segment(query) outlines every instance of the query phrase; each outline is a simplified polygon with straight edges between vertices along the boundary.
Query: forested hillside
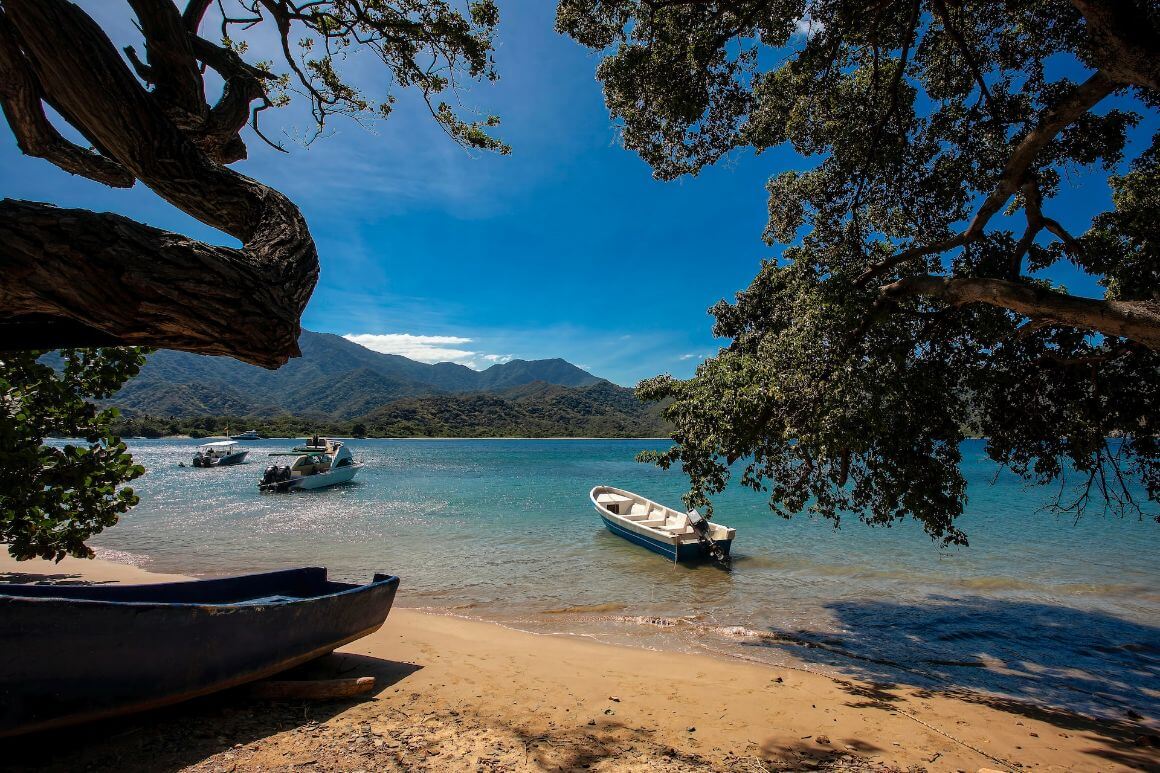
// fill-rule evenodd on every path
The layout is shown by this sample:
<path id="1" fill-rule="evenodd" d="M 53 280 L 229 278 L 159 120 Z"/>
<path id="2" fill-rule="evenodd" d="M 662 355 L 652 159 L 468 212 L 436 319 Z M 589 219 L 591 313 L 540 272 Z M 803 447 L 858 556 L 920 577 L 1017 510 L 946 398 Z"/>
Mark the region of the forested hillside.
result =
<path id="1" fill-rule="evenodd" d="M 659 408 L 641 403 L 630 390 L 605 381 L 561 359 L 515 360 L 478 371 L 453 363 L 424 364 L 396 355 L 378 353 L 335 335 L 304 331 L 299 341 L 303 355 L 274 372 L 230 359 L 162 350 L 152 354 L 142 372 L 109 401 L 124 413 L 116 431 L 128 437 L 185 434 L 204 436 L 252 428 L 271 436 L 291 436 L 315 433 L 401 437 L 599 436 L 625 437 L 666 435 L 667 423 L 659 417 Z"/>

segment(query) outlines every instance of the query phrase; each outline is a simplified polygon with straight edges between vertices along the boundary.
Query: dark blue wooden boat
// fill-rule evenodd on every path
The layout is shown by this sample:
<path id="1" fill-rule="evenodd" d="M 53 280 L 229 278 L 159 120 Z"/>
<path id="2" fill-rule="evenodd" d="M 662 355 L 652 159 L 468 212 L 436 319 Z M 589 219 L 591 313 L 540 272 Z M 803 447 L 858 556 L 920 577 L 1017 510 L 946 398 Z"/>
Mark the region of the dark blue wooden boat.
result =
<path id="1" fill-rule="evenodd" d="M 377 630 L 386 620 L 398 587 L 399 578 L 378 573 L 366 586 L 328 581 L 325 568 L 302 568 L 227 578 L 144 585 L 70 586 L 0 585 L 0 736 L 19 734 L 163 706 L 263 678 L 321 656 Z"/>

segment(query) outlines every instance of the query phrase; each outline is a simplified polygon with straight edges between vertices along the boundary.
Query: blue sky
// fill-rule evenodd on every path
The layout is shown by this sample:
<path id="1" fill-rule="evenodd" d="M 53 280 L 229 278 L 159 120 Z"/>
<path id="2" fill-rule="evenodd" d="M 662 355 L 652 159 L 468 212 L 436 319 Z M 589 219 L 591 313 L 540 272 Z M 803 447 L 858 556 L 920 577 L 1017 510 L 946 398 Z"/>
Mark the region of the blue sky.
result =
<path id="1" fill-rule="evenodd" d="M 480 368 L 509 357 L 528 359 L 562 357 L 625 386 L 661 372 L 689 377 L 699 359 L 717 351 L 707 307 L 747 286 L 763 258 L 775 254 L 760 239 L 766 216 L 765 180 L 774 173 L 808 165 L 788 151 L 736 155 L 694 179 L 659 184 L 639 157 L 620 147 L 593 74 L 598 58 L 553 31 L 554 3 L 544 0 L 502 0 L 496 59 L 500 82 L 472 87 L 462 95 L 464 103 L 503 118 L 498 134 L 514 148 L 511 157 L 466 152 L 447 139 L 426 113 L 404 99 L 392 118 L 367 128 L 336 119 L 325 136 L 307 147 L 294 142 L 310 125 L 294 107 L 266 119 L 266 133 L 286 139 L 290 155 L 277 153 L 249 135 L 250 158 L 234 167 L 283 191 L 302 207 L 318 244 L 323 273 L 302 321 L 308 329 L 356 336 L 367 345 L 428 361 L 455 360 Z M 229 239 L 171 208 L 141 185 L 121 192 L 65 174 L 43 161 L 21 157 L 9 132 L 0 132 L 0 175 L 6 196 L 123 213 L 156 226 L 227 244 Z M 1086 215 L 1109 199 L 1104 182 L 1079 189 L 1080 177 L 1072 181 L 1061 220 L 1079 232 L 1086 226 Z M 120 45 L 136 42 L 127 3 L 82 2 Z M 369 95 L 376 90 L 370 61 L 351 63 Z M 1098 288 L 1072 277 L 1071 290 L 1091 294 Z M 255 40 L 254 58 L 261 58 L 263 41 Z"/>

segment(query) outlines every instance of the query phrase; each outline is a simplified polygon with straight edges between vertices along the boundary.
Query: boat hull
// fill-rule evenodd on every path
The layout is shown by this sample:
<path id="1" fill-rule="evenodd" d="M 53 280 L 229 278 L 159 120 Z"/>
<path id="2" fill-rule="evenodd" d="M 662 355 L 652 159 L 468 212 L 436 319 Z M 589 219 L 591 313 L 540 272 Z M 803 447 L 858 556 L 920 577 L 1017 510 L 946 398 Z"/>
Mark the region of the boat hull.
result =
<path id="1" fill-rule="evenodd" d="M 690 513 L 682 513 L 635 493 L 610 486 L 593 487 L 589 494 L 590 500 L 608 530 L 620 537 L 675 561 L 695 561 L 727 559 L 736 533 L 734 529 L 716 523 L 706 524 L 705 537 L 699 536 L 690 519 Z M 720 555 L 714 556 L 714 547 Z"/>
<path id="2" fill-rule="evenodd" d="M 675 561 L 684 561 L 691 562 L 709 560 L 713 559 L 706 546 L 699 542 L 686 542 L 674 544 L 655 539 L 628 529 L 600 513 L 602 521 L 610 532 L 627 540 Z M 714 541 L 727 557 L 730 553 L 732 539 Z"/>
<path id="3" fill-rule="evenodd" d="M 358 463 L 332 469 L 325 472 L 293 479 L 290 488 L 298 490 L 311 490 L 323 488 L 349 482 L 355 477 L 363 465 Z"/>
<path id="4" fill-rule="evenodd" d="M 248 451 L 240 451 L 235 453 L 211 460 L 204 460 L 194 456 L 193 466 L 198 467 L 212 467 L 233 465 L 242 463 L 248 454 Z"/>
<path id="5" fill-rule="evenodd" d="M 242 463 L 248 454 L 248 451 L 240 451 L 240 452 L 223 457 L 213 466 L 227 466 Z"/>
<path id="6" fill-rule="evenodd" d="M 4 656 L 0 660 L 0 736 L 19 734 L 163 706 L 262 678 L 318 657 L 377 630 L 388 616 L 398 585 L 398 577 L 377 574 L 369 585 L 327 582 L 325 568 L 306 568 L 232 578 L 151 585 L 74 586 L 0 586 L 0 640 Z"/>

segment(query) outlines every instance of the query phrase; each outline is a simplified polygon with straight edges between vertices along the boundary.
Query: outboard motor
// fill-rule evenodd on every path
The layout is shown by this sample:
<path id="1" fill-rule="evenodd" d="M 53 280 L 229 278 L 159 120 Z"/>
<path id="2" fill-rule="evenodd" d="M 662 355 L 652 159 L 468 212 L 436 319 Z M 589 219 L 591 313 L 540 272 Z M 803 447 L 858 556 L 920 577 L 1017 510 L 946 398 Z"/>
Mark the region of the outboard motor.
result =
<path id="1" fill-rule="evenodd" d="M 691 508 L 687 513 L 689 524 L 700 541 L 716 561 L 722 564 L 728 564 L 728 558 L 723 551 L 710 536 L 711 528 L 709 521 L 698 512 L 696 508 Z"/>
<path id="2" fill-rule="evenodd" d="M 284 466 L 270 465 L 265 471 L 259 485 L 259 489 L 264 492 L 273 491 L 279 492 L 287 490 L 292 478 L 290 466 Z"/>

